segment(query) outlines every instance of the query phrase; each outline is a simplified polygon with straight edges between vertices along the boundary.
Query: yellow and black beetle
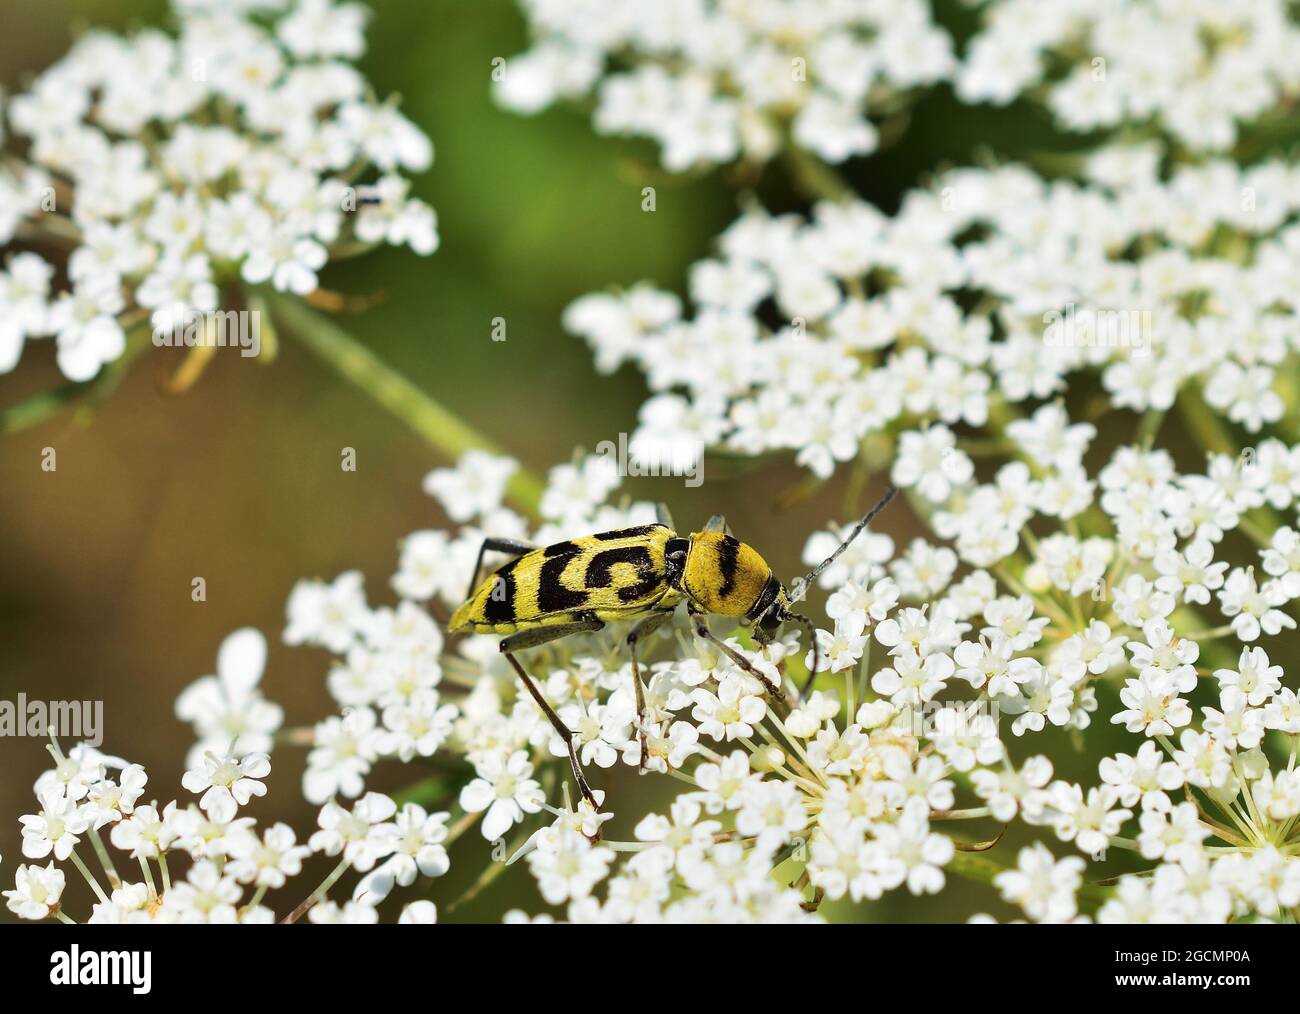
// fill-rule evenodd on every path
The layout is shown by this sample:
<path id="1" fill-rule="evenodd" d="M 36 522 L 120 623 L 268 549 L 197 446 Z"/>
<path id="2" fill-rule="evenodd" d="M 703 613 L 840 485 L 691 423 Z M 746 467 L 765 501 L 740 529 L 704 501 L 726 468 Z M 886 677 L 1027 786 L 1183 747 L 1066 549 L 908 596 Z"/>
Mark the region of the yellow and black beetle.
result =
<path id="1" fill-rule="evenodd" d="M 573 634 L 599 630 L 611 621 L 638 620 L 626 638 L 632 663 L 642 768 L 647 760 L 643 689 L 636 652 L 637 642 L 666 622 L 684 599 L 695 633 L 729 656 L 744 671 L 761 682 L 769 694 L 780 696 L 781 690 L 743 655 L 709 631 L 707 615 L 734 617 L 750 628 L 759 645 L 771 643 L 784 620 L 799 622 L 807 631 L 815 658 L 808 682 L 816 671 L 818 648 L 812 622 L 790 608 L 889 502 L 897 491 L 891 485 L 882 498 L 856 525 L 841 545 L 788 593 L 757 551 L 728 533 L 723 518 L 714 516 L 702 531 L 681 537 L 661 508 L 660 522 L 571 539 L 540 548 L 512 539 L 486 538 L 481 546 L 467 599 L 450 618 L 449 631 L 504 635 L 499 648 L 566 745 L 575 780 L 583 796 L 595 807 L 597 803 L 586 781 L 573 744 L 573 737 L 513 653 Z M 476 584 L 484 555 L 490 551 L 516 554 L 481 584 Z"/>

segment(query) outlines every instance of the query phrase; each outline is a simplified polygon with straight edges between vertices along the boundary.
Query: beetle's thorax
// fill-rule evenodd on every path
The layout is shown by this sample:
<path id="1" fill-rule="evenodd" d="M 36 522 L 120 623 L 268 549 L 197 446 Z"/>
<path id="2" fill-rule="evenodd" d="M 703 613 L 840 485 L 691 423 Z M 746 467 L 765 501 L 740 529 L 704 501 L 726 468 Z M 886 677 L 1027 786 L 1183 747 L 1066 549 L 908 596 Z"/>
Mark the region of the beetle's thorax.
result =
<path id="1" fill-rule="evenodd" d="M 776 581 L 776 592 L 769 593 L 769 586 L 774 580 L 770 567 L 757 551 L 730 535 L 720 532 L 695 532 L 682 541 L 687 543 L 685 557 L 681 564 L 680 590 L 703 611 L 720 616 L 748 617 L 754 613 L 756 604 L 765 597 L 770 600 L 781 587 Z"/>

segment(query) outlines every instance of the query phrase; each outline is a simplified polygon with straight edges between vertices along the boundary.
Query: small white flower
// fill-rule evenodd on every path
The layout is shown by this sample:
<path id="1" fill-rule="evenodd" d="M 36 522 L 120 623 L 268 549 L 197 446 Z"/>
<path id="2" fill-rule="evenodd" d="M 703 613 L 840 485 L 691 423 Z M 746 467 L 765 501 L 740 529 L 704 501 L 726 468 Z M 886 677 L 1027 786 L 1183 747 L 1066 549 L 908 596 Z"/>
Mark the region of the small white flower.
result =
<path id="1" fill-rule="evenodd" d="M 1078 857 L 1067 857 L 1058 861 L 1040 842 L 1020 850 L 1016 869 L 996 874 L 994 881 L 1004 899 L 1019 905 L 1036 922 L 1070 922 L 1077 913 L 1076 893 L 1081 885 L 1085 861 Z"/>
<path id="2" fill-rule="evenodd" d="M 199 767 L 188 770 L 182 778 L 182 785 L 189 791 L 202 794 L 199 804 L 211 819 L 219 823 L 227 823 L 234 819 L 239 807 L 247 804 L 253 796 L 265 795 L 267 789 L 261 780 L 269 774 L 271 769 L 269 758 L 266 754 L 256 753 L 237 759 L 230 755 L 220 756 L 208 751 Z"/>
<path id="3" fill-rule="evenodd" d="M 489 752 L 475 762 L 477 776 L 461 790 L 459 801 L 462 808 L 469 813 L 485 813 L 481 826 L 481 833 L 486 840 L 493 841 L 501 837 L 515 824 L 523 820 L 526 814 L 535 813 L 541 809 L 544 797 L 539 783 L 532 778 L 533 768 L 524 751 L 515 751 L 507 755 L 499 752 Z"/>
<path id="4" fill-rule="evenodd" d="M 378 911 L 371 905 L 360 901 L 352 900 L 340 905 L 332 901 L 326 901 L 312 907 L 307 914 L 311 923 L 330 925 L 369 925 L 378 923 Z"/>
<path id="5" fill-rule="evenodd" d="M 754 726 L 762 721 L 767 712 L 767 706 L 760 689 L 748 679 L 734 674 L 727 674 L 721 679 L 715 692 L 701 687 L 692 692 L 693 703 L 692 717 L 698 724 L 701 733 L 716 740 L 729 742 L 735 739 L 754 735 Z"/>
<path id="6" fill-rule="evenodd" d="M 16 871 L 15 889 L 3 892 L 7 900 L 7 907 L 20 918 L 34 920 L 47 918 L 57 911 L 65 884 L 64 874 L 52 861 L 44 868 L 33 865 L 19 865 Z"/>
<path id="7" fill-rule="evenodd" d="M 398 919 L 398 924 L 435 924 L 437 920 L 437 912 L 435 904 L 431 901 L 425 900 L 408 903 L 402 910 Z"/>
<path id="8" fill-rule="evenodd" d="M 509 458 L 495 456 L 481 451 L 471 450 L 464 453 L 453 468 L 436 469 L 425 476 L 423 486 L 426 493 L 437 498 L 451 519 L 461 523 L 489 514 L 501 505 L 508 480 L 517 470 L 517 463 Z"/>
<path id="9" fill-rule="evenodd" d="M 263 832 L 260 838 L 255 834 L 250 833 L 233 836 L 228 846 L 230 861 L 226 871 L 241 883 L 277 888 L 284 886 L 288 878 L 297 876 L 301 872 L 302 861 L 311 854 L 311 848 L 297 843 L 293 829 L 283 822 L 278 822 Z"/>
<path id="10" fill-rule="evenodd" d="M 367 872 L 381 859 L 393 853 L 397 846 L 397 829 L 390 819 L 396 811 L 396 805 L 390 797 L 371 791 L 354 803 L 350 811 L 331 801 L 323 807 L 318 816 L 319 830 L 313 833 L 308 843 L 312 851 L 332 856 L 342 855 L 351 867 L 359 872 Z"/>
<path id="11" fill-rule="evenodd" d="M 227 750 L 238 757 L 252 753 L 270 753 L 273 737 L 283 721 L 283 709 L 262 697 L 259 688 L 266 662 L 266 641 L 261 633 L 251 628 L 243 628 L 229 635 L 219 648 L 215 675 L 205 676 L 186 687 L 177 697 L 175 707 L 176 717 L 193 724 L 198 740 L 187 757 L 187 767 L 197 767 L 205 753 Z"/>
<path id="12" fill-rule="evenodd" d="M 607 875 L 610 866 L 616 855 L 612 849 L 592 844 L 580 833 L 561 827 L 538 839 L 538 847 L 528 855 L 528 862 L 542 897 L 550 904 L 562 904 L 567 901 L 588 897 L 595 885 Z"/>
<path id="13" fill-rule="evenodd" d="M 967 455 L 955 447 L 955 436 L 946 426 L 936 425 L 922 432 L 908 431 L 900 436 L 897 456 L 891 475 L 894 482 L 904 488 L 915 487 L 922 496 L 934 503 L 943 503 L 948 500 L 954 486 L 968 482 L 974 474 L 973 464 Z"/>
<path id="14" fill-rule="evenodd" d="M 78 804 L 71 800 L 61 789 L 51 788 L 42 791 L 38 797 L 41 807 L 39 814 L 22 816 L 18 819 L 22 825 L 22 850 L 25 857 L 38 859 L 51 855 L 59 861 L 67 860 L 89 826 L 89 821 Z"/>

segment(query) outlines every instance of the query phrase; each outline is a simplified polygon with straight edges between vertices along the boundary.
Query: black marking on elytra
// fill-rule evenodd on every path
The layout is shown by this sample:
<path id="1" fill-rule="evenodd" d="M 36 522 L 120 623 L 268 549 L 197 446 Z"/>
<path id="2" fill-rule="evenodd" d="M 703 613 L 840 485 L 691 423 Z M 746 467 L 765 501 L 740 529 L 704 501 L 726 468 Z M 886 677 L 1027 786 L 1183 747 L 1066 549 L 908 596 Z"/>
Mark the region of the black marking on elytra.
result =
<path id="1" fill-rule="evenodd" d="M 634 545 L 599 551 L 592 559 L 588 566 L 584 584 L 590 588 L 609 588 L 613 585 L 612 566 L 621 563 L 629 564 L 637 568 L 638 580 L 634 583 L 617 590 L 620 601 L 629 602 L 645 596 L 661 583 L 662 577 L 656 570 L 653 559 L 647 547 L 639 545 Z"/>
<path id="2" fill-rule="evenodd" d="M 518 561 L 514 559 L 497 570 L 493 577 L 493 584 L 485 602 L 483 610 L 485 619 L 493 623 L 510 623 L 516 620 L 516 586 L 513 571 Z"/>
<path id="3" fill-rule="evenodd" d="M 650 534 L 663 526 L 655 524 L 631 527 L 597 534 L 591 537 L 601 541 L 612 541 L 629 538 L 641 537 Z"/>
<path id="4" fill-rule="evenodd" d="M 570 554 L 554 556 L 546 559 L 541 568 L 538 581 L 537 596 L 537 606 L 540 613 L 545 614 L 574 610 L 586 604 L 589 595 L 583 591 L 572 591 L 561 582 L 561 575 L 574 557 Z"/>
<path id="5" fill-rule="evenodd" d="M 781 588 L 780 582 L 774 574 L 770 574 L 767 582 L 755 603 L 746 615 L 746 619 L 753 621 L 763 614 L 776 598 Z"/>
<path id="6" fill-rule="evenodd" d="M 543 557 L 548 559 L 558 556 L 571 556 L 581 551 L 580 548 L 575 542 L 565 541 L 558 542 L 546 547 L 543 553 Z"/>
<path id="7" fill-rule="evenodd" d="M 718 596 L 723 599 L 727 598 L 734 588 L 737 569 L 740 543 L 738 539 L 728 535 L 719 540 L 718 546 L 718 565 L 722 580 L 718 590 Z"/>

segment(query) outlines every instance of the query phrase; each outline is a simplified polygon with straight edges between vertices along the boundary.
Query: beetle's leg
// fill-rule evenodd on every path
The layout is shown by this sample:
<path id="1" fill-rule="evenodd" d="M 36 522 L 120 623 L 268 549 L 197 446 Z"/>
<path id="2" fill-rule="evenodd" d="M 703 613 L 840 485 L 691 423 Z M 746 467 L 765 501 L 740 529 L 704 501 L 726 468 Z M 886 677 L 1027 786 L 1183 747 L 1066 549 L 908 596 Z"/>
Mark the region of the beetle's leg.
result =
<path id="1" fill-rule="evenodd" d="M 636 649 L 638 641 L 657 630 L 672 615 L 671 611 L 667 610 L 653 614 L 637 623 L 626 637 L 632 664 L 632 671 L 636 704 L 636 720 L 640 749 L 638 772 L 644 775 L 648 754 L 648 747 L 645 729 L 645 703 L 644 688 L 640 675 Z"/>
<path id="2" fill-rule="evenodd" d="M 577 633 L 598 630 L 604 626 L 603 621 L 593 618 L 575 623 L 536 628 L 519 632 L 502 639 L 499 647 L 535 701 L 566 746 L 574 777 L 581 795 L 597 810 L 599 805 L 583 774 L 573 742 L 574 734 L 563 722 L 547 702 L 537 686 L 512 653 L 518 650 L 533 647 Z"/>
<path id="3" fill-rule="evenodd" d="M 504 654 L 552 726 L 565 743 L 576 784 L 581 794 L 597 810 L 599 805 L 583 774 L 573 743 L 573 734 L 547 702 L 536 685 L 513 654 L 503 649 Z"/>
<path id="4" fill-rule="evenodd" d="M 785 700 L 782 691 L 765 675 L 761 672 L 741 653 L 732 648 L 710 631 L 705 615 L 692 610 L 689 612 L 696 635 L 711 643 L 723 652 L 744 671 L 761 682 L 768 693 L 776 699 Z"/>
<path id="5" fill-rule="evenodd" d="M 523 649 L 535 647 L 578 633 L 598 631 L 605 626 L 605 622 L 593 617 L 568 623 L 533 627 L 519 631 L 504 638 L 500 643 L 500 650 L 504 653 L 512 653 Z"/>
<path id="6" fill-rule="evenodd" d="M 656 504 L 656 518 L 659 524 L 663 525 L 676 532 L 676 530 L 671 513 L 667 505 L 661 501 Z"/>
<path id="7" fill-rule="evenodd" d="M 820 649 L 815 626 L 810 618 L 797 613 L 787 613 L 786 618 L 800 624 L 803 628 L 807 635 L 812 654 L 812 663 L 807 677 L 798 698 L 801 702 L 806 698 L 817 676 L 820 657 Z"/>
<path id="8" fill-rule="evenodd" d="M 707 532 L 716 532 L 730 534 L 730 530 L 724 516 L 720 514 L 712 515 L 701 530 Z"/>
<path id="9" fill-rule="evenodd" d="M 485 538 L 480 548 L 472 574 L 469 588 L 465 596 L 466 600 L 471 599 L 478 586 L 479 576 L 485 554 L 489 551 L 508 553 L 517 556 L 522 555 L 538 548 L 528 543 L 519 540 L 489 536 Z"/>

